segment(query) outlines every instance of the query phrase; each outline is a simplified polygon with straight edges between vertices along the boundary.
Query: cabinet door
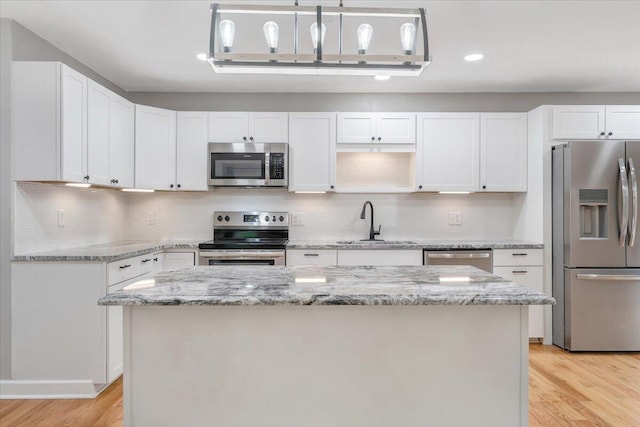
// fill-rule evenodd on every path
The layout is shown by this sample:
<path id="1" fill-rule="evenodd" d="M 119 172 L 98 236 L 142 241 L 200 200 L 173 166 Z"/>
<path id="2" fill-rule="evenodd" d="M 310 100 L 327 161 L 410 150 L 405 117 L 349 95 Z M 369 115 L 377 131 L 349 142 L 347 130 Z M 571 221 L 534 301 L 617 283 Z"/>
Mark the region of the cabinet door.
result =
<path id="1" fill-rule="evenodd" d="M 175 160 L 176 156 L 175 150 L 176 144 L 176 112 L 147 106 L 136 105 L 135 144 L 135 188 L 166 190 L 173 189 L 174 185 L 176 166 Z"/>
<path id="2" fill-rule="evenodd" d="M 248 117 L 248 113 L 244 112 L 210 112 L 208 115 L 208 142 L 236 143 L 249 141 Z"/>
<path id="3" fill-rule="evenodd" d="M 207 113 L 203 112 L 177 112 L 177 119 L 176 164 L 176 188 L 180 190 L 208 191 L 207 178 Z"/>
<path id="4" fill-rule="evenodd" d="M 595 139 L 604 138 L 605 134 L 605 106 L 573 106 L 553 106 L 553 139 Z"/>
<path id="5" fill-rule="evenodd" d="M 88 86 L 87 105 L 88 127 L 87 131 L 88 159 L 88 170 L 89 182 L 102 185 L 110 185 L 109 170 L 109 143 L 110 137 L 109 133 L 110 127 L 110 93 L 112 92 L 91 80 L 88 80 Z"/>
<path id="6" fill-rule="evenodd" d="M 640 105 L 628 105 L 624 106 L 606 106 L 606 136 L 610 139 L 640 139 Z"/>
<path id="7" fill-rule="evenodd" d="M 372 249 L 354 250 L 350 249 L 342 250 L 338 250 L 338 265 L 350 265 L 354 266 L 361 265 L 389 266 L 414 265 L 423 265 L 422 250 L 380 250 Z"/>
<path id="8" fill-rule="evenodd" d="M 249 113 L 249 137 L 251 142 L 262 143 L 286 143 L 289 141 L 288 134 L 288 113 L 283 113 L 277 112 L 273 113 L 263 112 L 256 112 L 254 113 Z"/>
<path id="9" fill-rule="evenodd" d="M 123 306 L 112 306 L 106 308 L 107 324 L 107 384 L 115 381 L 123 372 L 124 348 Z"/>
<path id="10" fill-rule="evenodd" d="M 116 181 L 113 185 L 120 187 L 133 188 L 134 184 L 134 167 L 135 109 L 134 104 L 114 93 L 111 93 L 109 137 L 109 174 L 110 178 Z"/>
<path id="11" fill-rule="evenodd" d="M 165 252 L 163 262 L 163 270 L 167 270 L 176 269 L 187 267 L 191 267 L 195 265 L 195 251 L 189 251 L 187 252 Z"/>
<path id="12" fill-rule="evenodd" d="M 427 113 L 418 115 L 417 175 L 416 183 L 419 191 L 478 191 L 479 187 L 479 113 Z"/>
<path id="13" fill-rule="evenodd" d="M 501 267 L 494 267 L 494 274 L 537 291 L 543 292 L 543 266 L 505 266 Z M 538 305 L 531 305 L 529 308 L 529 338 L 539 338 L 544 336 L 544 315 L 543 310 L 544 306 Z"/>
<path id="14" fill-rule="evenodd" d="M 369 144 L 375 141 L 376 133 L 376 115 L 372 113 L 337 113 L 337 143 L 356 143 Z"/>
<path id="15" fill-rule="evenodd" d="M 481 189 L 487 191 L 499 191 L 503 192 L 527 190 L 527 113 L 482 113 L 480 129 L 480 151 L 481 155 L 480 166 L 481 177 L 480 181 Z"/>
<path id="16" fill-rule="evenodd" d="M 337 250 L 333 249 L 310 250 L 300 249 L 287 249 L 286 254 L 286 266 L 309 265 L 333 266 L 337 265 Z"/>
<path id="17" fill-rule="evenodd" d="M 416 113 L 380 113 L 377 118 L 376 129 L 376 142 L 383 144 L 415 144 L 416 140 Z"/>
<path id="18" fill-rule="evenodd" d="M 61 123 L 61 176 L 63 181 L 82 182 L 87 174 L 87 94 L 88 80 L 85 76 L 62 64 L 61 81 L 61 113 L 60 117 Z"/>
<path id="19" fill-rule="evenodd" d="M 290 121 L 289 166 L 290 164 L 289 185 L 289 191 L 330 191 L 334 188 L 335 176 L 335 152 L 336 130 L 336 113 L 290 113 Z"/>

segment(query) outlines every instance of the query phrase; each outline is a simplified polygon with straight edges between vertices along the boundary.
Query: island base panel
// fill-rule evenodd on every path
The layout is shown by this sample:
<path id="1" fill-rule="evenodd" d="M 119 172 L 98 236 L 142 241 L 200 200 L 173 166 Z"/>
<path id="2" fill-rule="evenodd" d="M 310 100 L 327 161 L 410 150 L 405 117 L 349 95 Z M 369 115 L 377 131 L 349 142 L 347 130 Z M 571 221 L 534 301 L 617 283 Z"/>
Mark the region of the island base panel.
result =
<path id="1" fill-rule="evenodd" d="M 232 427 L 355 426 L 371 427 L 396 425 L 409 426 L 442 425 L 453 426 L 484 425 L 493 427 L 527 425 L 528 306 L 245 306 L 237 307 L 183 306 L 178 307 L 125 306 L 125 367 L 124 388 L 125 426 L 207 426 L 216 425 Z"/>

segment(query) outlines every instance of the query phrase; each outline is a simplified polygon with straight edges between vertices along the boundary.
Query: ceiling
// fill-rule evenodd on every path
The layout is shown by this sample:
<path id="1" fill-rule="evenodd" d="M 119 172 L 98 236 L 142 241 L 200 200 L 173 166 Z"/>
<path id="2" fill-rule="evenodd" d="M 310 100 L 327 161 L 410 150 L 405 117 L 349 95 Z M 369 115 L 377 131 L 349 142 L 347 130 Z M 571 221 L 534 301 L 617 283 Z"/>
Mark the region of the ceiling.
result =
<path id="1" fill-rule="evenodd" d="M 640 91 L 640 1 L 481 1 L 356 1 L 344 0 L 345 6 L 406 7 L 422 7 L 426 9 L 432 63 L 420 77 L 397 77 L 381 82 L 370 77 L 215 74 L 207 63 L 196 59 L 196 54 L 207 51 L 210 24 L 209 1 L 25 1 L 1 0 L 0 16 L 12 18 L 127 91 L 198 92 L 534 92 L 542 91 L 613 92 Z M 266 48 L 259 21 L 241 23 L 236 17 L 236 46 L 254 47 L 254 52 Z M 371 49 L 399 44 L 399 20 L 375 23 Z M 479 62 L 465 62 L 463 56 L 480 51 L 486 56 Z M 300 1 L 301 5 L 337 6 L 337 1 Z M 301 49 L 311 46 L 305 30 L 301 29 Z M 242 2 L 243 4 L 262 3 L 292 5 L 294 1 Z M 286 28 L 281 26 L 281 52 L 287 43 Z M 325 46 L 335 37 L 329 22 Z M 353 43 L 347 35 L 353 31 L 345 29 L 345 45 Z"/>

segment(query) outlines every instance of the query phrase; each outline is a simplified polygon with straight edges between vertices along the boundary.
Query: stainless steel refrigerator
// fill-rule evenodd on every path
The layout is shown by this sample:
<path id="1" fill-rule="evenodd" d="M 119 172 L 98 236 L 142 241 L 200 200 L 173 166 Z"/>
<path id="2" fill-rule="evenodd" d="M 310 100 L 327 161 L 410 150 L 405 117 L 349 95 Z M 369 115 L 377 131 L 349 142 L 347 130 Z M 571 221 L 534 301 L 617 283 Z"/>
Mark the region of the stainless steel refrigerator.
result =
<path id="1" fill-rule="evenodd" d="M 570 351 L 640 351 L 640 237 L 638 233 L 638 172 L 635 165 L 640 166 L 640 141 L 577 141 L 554 147 L 552 156 L 553 256 L 553 295 L 558 302 L 553 308 L 553 343 Z"/>

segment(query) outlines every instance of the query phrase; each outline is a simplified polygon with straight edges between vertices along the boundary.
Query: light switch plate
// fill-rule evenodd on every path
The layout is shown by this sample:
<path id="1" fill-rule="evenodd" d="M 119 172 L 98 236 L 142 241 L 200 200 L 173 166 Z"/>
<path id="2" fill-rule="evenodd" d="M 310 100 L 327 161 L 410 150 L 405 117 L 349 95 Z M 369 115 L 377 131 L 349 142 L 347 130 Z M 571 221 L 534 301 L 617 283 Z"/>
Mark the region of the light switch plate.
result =
<path id="1" fill-rule="evenodd" d="M 302 226 L 304 225 L 303 220 L 303 213 L 295 213 L 291 214 L 291 225 L 294 226 Z"/>
<path id="2" fill-rule="evenodd" d="M 57 226 L 60 227 L 64 227 L 65 223 L 65 213 L 64 209 L 58 209 L 57 212 Z"/>
<path id="3" fill-rule="evenodd" d="M 156 214 L 154 210 L 153 212 L 151 212 L 147 213 L 147 225 L 155 225 L 156 221 Z"/>

